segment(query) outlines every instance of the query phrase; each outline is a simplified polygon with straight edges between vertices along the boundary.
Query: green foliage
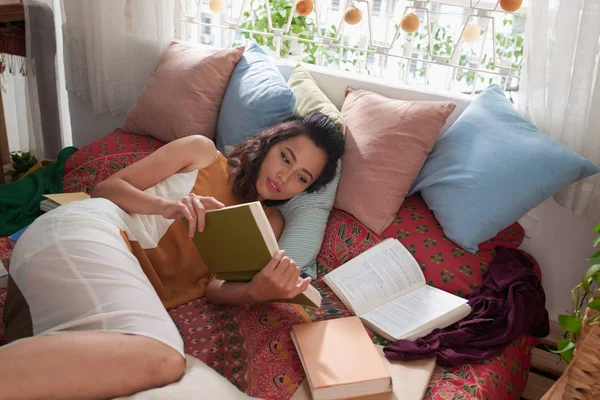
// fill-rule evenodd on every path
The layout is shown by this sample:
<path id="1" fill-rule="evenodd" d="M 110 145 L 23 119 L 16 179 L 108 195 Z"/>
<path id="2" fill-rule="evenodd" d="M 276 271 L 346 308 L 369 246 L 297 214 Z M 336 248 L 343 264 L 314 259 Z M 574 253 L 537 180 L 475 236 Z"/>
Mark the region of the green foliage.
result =
<path id="1" fill-rule="evenodd" d="M 558 350 L 553 352 L 561 355 L 568 363 L 572 360 L 576 342 L 583 326 L 583 318 L 585 314 L 582 310 L 583 305 L 591 309 L 600 311 L 600 298 L 593 297 L 599 293 L 600 279 L 600 263 L 599 252 L 587 259 L 596 264 L 592 265 L 585 273 L 582 278 L 582 282 L 572 290 L 572 306 L 570 315 L 558 315 L 560 325 L 566 332 L 565 338 L 558 343 Z M 600 324 L 600 312 L 586 319 L 587 325 L 592 326 Z M 594 229 L 599 235 L 594 241 L 594 247 L 600 246 L 600 223 Z"/>
<path id="2" fill-rule="evenodd" d="M 12 170 L 5 173 L 5 175 L 10 176 L 13 182 L 20 178 L 36 164 L 38 163 L 38 159 L 33 155 L 29 152 L 12 152 L 11 155 L 12 166 Z"/>
<path id="3" fill-rule="evenodd" d="M 328 65 L 334 64 L 345 70 L 355 67 L 360 60 L 366 60 L 366 52 L 360 50 L 357 45 L 352 49 L 338 49 L 309 42 L 317 39 L 318 29 L 314 21 L 295 14 L 292 18 L 289 33 L 299 39 L 299 43 L 303 48 L 303 61 L 314 65 L 321 56 Z M 495 36 L 496 59 L 501 66 L 518 68 L 522 60 L 524 39 L 522 34 L 507 34 L 498 32 Z M 432 21 L 428 24 L 432 33 L 431 54 L 435 56 L 450 57 L 455 45 L 451 26 L 444 26 Z M 267 11 L 263 0 L 250 0 L 250 11 L 245 12 L 240 25 L 241 29 L 268 32 L 268 22 Z M 243 32 L 243 36 L 277 52 L 277 41 L 280 40 L 279 57 L 286 58 L 292 49 L 292 40 L 287 38 L 278 38 L 274 36 L 266 36 Z M 273 29 L 284 29 L 292 9 L 293 2 L 288 0 L 270 0 Z M 427 29 L 419 29 L 418 31 L 407 35 L 407 41 L 412 42 L 413 56 L 416 51 L 419 58 L 428 58 L 430 51 Z M 469 70 L 457 70 L 456 79 L 469 85 L 473 84 L 477 75 L 479 81 L 483 83 L 487 79 L 491 84 L 493 80 Z M 459 60 L 459 66 L 469 66 L 477 55 L 471 47 L 463 47 Z M 415 61 L 409 61 L 409 69 L 416 78 L 425 78 L 427 66 Z M 523 26 L 525 17 L 521 15 L 511 14 L 506 16 L 502 22 L 502 26 Z M 482 58 L 480 67 L 492 71 L 496 69 L 493 56 L 486 54 Z M 333 26 L 321 29 L 320 36 L 335 38 L 337 34 L 337 26 Z M 331 44 L 340 44 L 340 42 L 333 40 Z"/>
<path id="4" fill-rule="evenodd" d="M 289 34 L 300 38 L 299 42 L 303 47 L 303 62 L 315 65 L 320 54 L 328 64 L 336 64 L 343 67 L 347 64 L 355 66 L 361 58 L 366 58 L 366 52 L 359 50 L 357 45 L 354 49 L 344 49 L 340 51 L 336 48 L 330 48 L 310 42 L 317 38 L 318 29 L 315 23 L 302 16 L 294 15 L 291 22 Z M 262 0 L 251 0 L 250 5 L 251 11 L 245 12 L 240 28 L 247 30 L 252 30 L 264 32 L 268 31 L 268 18 L 266 8 Z M 287 23 L 292 7 L 293 2 L 286 0 L 270 0 L 272 23 L 274 29 L 283 29 Z M 267 47 L 277 52 L 277 38 L 273 36 L 267 37 L 246 32 L 241 32 L 244 37 L 255 40 L 259 45 Z M 289 55 L 292 47 L 292 39 L 281 39 L 280 52 L 280 57 L 284 58 Z M 321 36 L 332 38 L 337 37 L 337 28 L 334 24 L 330 28 L 321 28 Z M 333 45 L 341 42 L 333 40 Z"/>

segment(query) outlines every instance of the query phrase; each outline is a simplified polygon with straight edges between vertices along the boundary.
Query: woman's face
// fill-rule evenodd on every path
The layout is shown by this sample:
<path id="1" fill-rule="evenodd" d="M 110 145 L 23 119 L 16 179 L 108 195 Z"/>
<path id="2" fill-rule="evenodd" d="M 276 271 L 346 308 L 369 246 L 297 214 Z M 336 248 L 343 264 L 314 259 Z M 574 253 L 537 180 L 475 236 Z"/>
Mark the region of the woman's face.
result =
<path id="1" fill-rule="evenodd" d="M 259 200 L 287 200 L 304 191 L 318 178 L 325 166 L 327 158 L 325 152 L 316 146 L 312 140 L 305 135 L 300 135 L 277 143 L 269 150 L 261 166 L 256 184 Z"/>

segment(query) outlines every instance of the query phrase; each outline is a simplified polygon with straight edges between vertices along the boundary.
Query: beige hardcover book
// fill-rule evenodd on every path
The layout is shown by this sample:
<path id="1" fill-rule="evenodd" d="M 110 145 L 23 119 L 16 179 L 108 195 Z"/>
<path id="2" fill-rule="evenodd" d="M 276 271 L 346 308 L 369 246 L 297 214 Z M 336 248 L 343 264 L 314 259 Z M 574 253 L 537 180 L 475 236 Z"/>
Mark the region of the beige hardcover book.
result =
<path id="1" fill-rule="evenodd" d="M 366 326 L 391 341 L 403 339 L 413 340 L 426 335 L 436 328 L 443 328 L 452 324 L 467 316 L 472 311 L 466 299 L 427 285 L 420 266 L 407 249 L 397 239 L 386 239 L 328 274 L 322 279 L 351 311 L 355 315 L 359 317 Z"/>
<path id="2" fill-rule="evenodd" d="M 79 201 L 91 198 L 89 195 L 83 192 L 77 192 L 75 193 L 70 193 L 50 194 L 42 195 L 45 197 L 53 201 L 58 205 L 63 205 L 75 201 Z"/>
<path id="3" fill-rule="evenodd" d="M 391 376 L 361 322 L 357 317 L 349 317 L 293 326 L 291 335 L 307 376 L 313 399 L 322 400 L 352 398 L 390 392 L 392 388 Z"/>
<path id="4" fill-rule="evenodd" d="M 393 391 L 388 393 L 364 397 L 365 400 L 421 400 L 424 396 L 435 367 L 435 358 L 432 358 L 409 362 L 390 361 L 385 356 L 383 352 L 383 346 L 378 345 L 374 345 L 381 357 L 392 378 L 393 386 Z M 290 400 L 312 400 L 307 378 L 305 379 L 298 388 Z M 359 400 L 364 398 L 356 398 Z"/>
<path id="5" fill-rule="evenodd" d="M 44 212 L 48 212 L 61 205 L 64 205 L 71 202 L 85 200 L 90 198 L 90 196 L 83 192 L 78 192 L 74 193 L 46 194 L 42 196 L 47 199 L 40 202 L 40 210 Z"/>

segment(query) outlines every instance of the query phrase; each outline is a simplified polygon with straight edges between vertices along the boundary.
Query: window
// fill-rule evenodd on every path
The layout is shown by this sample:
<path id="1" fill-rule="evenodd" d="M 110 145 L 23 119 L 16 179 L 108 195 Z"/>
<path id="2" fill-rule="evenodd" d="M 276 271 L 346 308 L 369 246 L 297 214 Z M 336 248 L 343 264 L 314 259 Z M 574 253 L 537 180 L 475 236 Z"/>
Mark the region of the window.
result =
<path id="1" fill-rule="evenodd" d="M 370 21 L 365 0 L 357 0 L 356 4 L 363 10 L 362 22 L 355 25 L 340 24 L 347 0 L 315 0 L 315 11 L 306 17 L 293 16 L 291 26 L 281 37 L 263 34 L 269 30 L 265 5 L 270 4 L 273 28 L 285 30 L 293 0 L 245 0 L 233 0 L 227 3 L 229 9 L 221 15 L 212 14 L 205 0 L 183 0 L 181 7 L 186 16 L 202 16 L 198 19 L 190 18 L 182 22 L 181 32 L 188 38 L 225 47 L 242 44 L 252 40 L 279 57 L 345 70 L 354 71 L 434 88 L 474 93 L 493 83 L 498 83 L 508 92 L 518 92 L 520 66 L 523 49 L 527 0 L 523 0 L 523 6 L 517 13 L 504 13 L 501 9 L 493 10 L 497 5 L 496 0 L 434 0 L 419 3 L 424 9 L 409 10 L 418 15 L 420 26 L 415 33 L 407 33 L 399 29 L 399 23 L 406 9 L 415 3 L 404 0 L 368 0 L 372 12 Z M 195 30 L 182 25 L 196 26 L 196 35 L 185 34 Z M 230 24 L 241 13 L 242 21 Z M 319 13 L 319 27 L 315 18 L 315 12 Z M 337 38 L 327 43 L 323 38 Z M 489 11 L 479 11 L 470 5 Z M 247 7 L 240 11 L 242 3 Z"/>
<path id="2" fill-rule="evenodd" d="M 379 16 L 381 11 L 382 4 L 382 0 L 373 0 L 372 7 L 372 11 L 374 16 Z"/>

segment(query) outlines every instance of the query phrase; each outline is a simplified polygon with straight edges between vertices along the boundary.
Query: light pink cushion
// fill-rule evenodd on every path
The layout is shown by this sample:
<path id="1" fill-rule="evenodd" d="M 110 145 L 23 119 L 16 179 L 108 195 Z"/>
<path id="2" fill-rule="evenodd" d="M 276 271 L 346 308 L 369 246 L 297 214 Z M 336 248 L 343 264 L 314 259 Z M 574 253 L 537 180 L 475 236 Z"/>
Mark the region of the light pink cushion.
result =
<path id="1" fill-rule="evenodd" d="M 441 129 L 457 105 L 451 102 L 394 100 L 365 90 L 349 90 L 342 108 L 342 113 L 346 126 L 346 152 L 342 159 L 342 172 L 334 206 L 352 214 L 374 232 L 380 234 L 392 223 L 397 212 L 438 137 Z"/>
<path id="2" fill-rule="evenodd" d="M 189 47 L 173 42 L 161 57 L 158 67 L 136 103 L 126 117 L 124 124 L 125 132 L 149 135 L 166 142 L 190 135 L 199 134 L 214 139 L 220 107 L 232 73 L 243 54 L 244 47 L 231 48 L 220 50 L 204 45 Z"/>

